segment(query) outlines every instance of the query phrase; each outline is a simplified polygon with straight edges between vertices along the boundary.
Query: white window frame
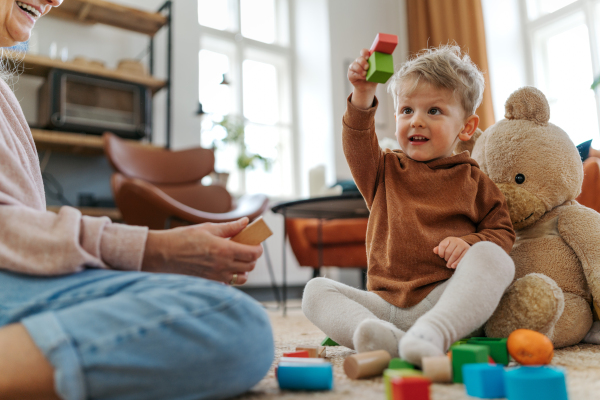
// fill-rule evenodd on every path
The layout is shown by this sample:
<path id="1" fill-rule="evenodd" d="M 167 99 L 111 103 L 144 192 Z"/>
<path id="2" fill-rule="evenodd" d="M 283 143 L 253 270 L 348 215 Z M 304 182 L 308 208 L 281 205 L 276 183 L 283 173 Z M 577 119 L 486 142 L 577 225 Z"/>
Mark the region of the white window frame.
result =
<path id="1" fill-rule="evenodd" d="M 599 38 L 597 33 L 600 33 L 600 20 L 594 20 L 595 7 L 600 7 L 600 0 L 578 0 L 560 9 L 548 14 L 530 20 L 528 15 L 527 0 L 518 0 L 525 52 L 526 79 L 528 85 L 535 85 L 535 63 L 534 38 L 537 31 L 542 29 L 550 24 L 556 23 L 572 16 L 578 13 L 583 13 L 588 30 L 589 41 L 592 64 L 593 77 L 600 75 L 600 59 Z M 596 89 L 594 94 L 596 102 L 596 107 L 598 118 L 598 124 L 600 128 L 600 90 Z M 591 79 L 590 84 L 591 87 L 594 78 Z"/>
<path id="2" fill-rule="evenodd" d="M 230 10 L 234 20 L 230 22 L 230 28 L 226 30 L 220 30 L 198 24 L 200 34 L 200 50 L 207 50 L 225 53 L 231 57 L 230 63 L 232 67 L 228 76 L 232 86 L 232 113 L 244 116 L 243 93 L 243 77 L 242 64 L 245 59 L 249 59 L 276 65 L 280 73 L 278 75 L 280 99 L 285 110 L 280 112 L 288 119 L 275 126 L 289 131 L 288 137 L 281 137 L 280 145 L 288 150 L 279 156 L 283 159 L 275 160 L 281 163 L 282 173 L 286 175 L 292 183 L 291 188 L 291 193 L 283 193 L 281 197 L 296 197 L 300 191 L 300 187 L 297 164 L 298 152 L 296 144 L 298 132 L 296 126 L 297 117 L 296 104 L 296 70 L 294 61 L 295 47 L 292 10 L 294 6 L 293 0 L 275 0 L 276 8 L 276 17 L 287 19 L 286 24 L 276 24 L 276 38 L 282 38 L 281 43 L 270 44 L 244 37 L 241 33 L 241 7 L 240 0 L 229 0 Z M 211 39 L 227 43 L 229 48 L 234 48 L 233 54 L 208 45 L 204 47 L 203 42 L 210 43 Z M 245 171 L 240 171 L 239 184 L 236 194 L 244 194 L 245 182 Z M 281 69 L 280 63 L 267 59 L 274 57 L 282 60 L 286 67 Z M 258 53 L 262 53 L 266 57 L 254 56 Z"/>

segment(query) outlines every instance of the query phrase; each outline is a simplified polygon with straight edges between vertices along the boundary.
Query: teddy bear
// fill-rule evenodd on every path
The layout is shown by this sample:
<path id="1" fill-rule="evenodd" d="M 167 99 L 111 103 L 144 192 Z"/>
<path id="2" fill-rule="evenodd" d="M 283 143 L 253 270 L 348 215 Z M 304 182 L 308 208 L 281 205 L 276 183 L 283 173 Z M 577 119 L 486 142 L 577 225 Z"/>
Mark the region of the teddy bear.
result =
<path id="1" fill-rule="evenodd" d="M 549 122 L 550 112 L 548 101 L 542 92 L 532 87 L 524 87 L 511 94 L 505 105 L 505 118 L 485 130 L 475 142 L 472 155 L 482 169 L 496 184 L 505 196 L 517 238 L 510 255 L 515 263 L 515 279 L 504 294 L 497 308 L 484 327 L 487 337 L 506 337 L 513 331 L 520 328 L 535 330 L 548 336 L 557 348 L 576 344 L 588 336 L 588 341 L 594 342 L 600 335 L 591 330 L 593 321 L 592 298 L 600 299 L 600 214 L 574 201 L 581 190 L 583 175 L 582 161 L 576 147 L 563 129 Z M 597 331 L 600 326 L 593 325 Z"/>

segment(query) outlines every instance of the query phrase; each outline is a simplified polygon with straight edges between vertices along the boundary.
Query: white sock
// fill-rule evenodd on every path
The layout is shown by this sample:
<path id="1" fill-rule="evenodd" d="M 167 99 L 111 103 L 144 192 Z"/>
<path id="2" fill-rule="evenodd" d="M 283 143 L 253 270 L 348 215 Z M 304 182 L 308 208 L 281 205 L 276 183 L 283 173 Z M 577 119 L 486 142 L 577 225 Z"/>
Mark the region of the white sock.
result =
<path id="1" fill-rule="evenodd" d="M 514 276 L 514 264 L 511 258 L 498 246 L 490 242 L 478 242 L 470 248 L 461 261 L 439 300 L 433 308 L 418 319 L 415 323 L 406 333 L 400 342 L 399 351 L 401 358 L 416 365 L 421 365 L 421 358 L 443 355 L 452 343 L 464 337 L 483 325 L 495 310 L 505 290 L 511 282 Z"/>
<path id="2" fill-rule="evenodd" d="M 399 356 L 398 349 L 399 343 L 405 333 L 390 322 L 377 319 L 367 319 L 359 324 L 353 336 L 353 342 L 355 350 L 359 353 L 380 350 L 386 350 L 393 359 Z"/>

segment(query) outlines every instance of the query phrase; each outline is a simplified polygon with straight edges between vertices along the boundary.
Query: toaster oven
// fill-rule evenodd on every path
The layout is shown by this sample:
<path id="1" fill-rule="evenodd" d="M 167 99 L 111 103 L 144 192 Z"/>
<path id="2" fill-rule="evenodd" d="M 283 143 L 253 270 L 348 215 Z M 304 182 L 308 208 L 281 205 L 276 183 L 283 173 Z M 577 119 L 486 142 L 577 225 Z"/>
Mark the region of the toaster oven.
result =
<path id="1" fill-rule="evenodd" d="M 138 139 L 150 136 L 151 124 L 151 94 L 148 88 L 140 84 L 59 69 L 52 69 L 49 73 L 46 81 L 39 89 L 38 125 L 44 128 L 93 134 L 101 134 L 106 131 L 110 131 L 123 138 Z"/>

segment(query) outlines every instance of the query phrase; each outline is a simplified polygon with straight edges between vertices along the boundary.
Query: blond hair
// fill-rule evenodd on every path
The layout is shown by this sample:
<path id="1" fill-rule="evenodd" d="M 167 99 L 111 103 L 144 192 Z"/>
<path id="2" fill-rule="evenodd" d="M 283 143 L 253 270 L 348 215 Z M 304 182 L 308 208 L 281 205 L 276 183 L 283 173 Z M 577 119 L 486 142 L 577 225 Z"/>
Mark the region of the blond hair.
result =
<path id="1" fill-rule="evenodd" d="M 460 47 L 455 45 L 442 45 L 437 48 L 424 49 L 413 58 L 406 62 L 392 77 L 387 89 L 394 99 L 394 107 L 397 111 L 398 103 L 398 96 L 403 95 L 410 95 L 422 80 L 439 88 L 444 88 L 453 92 L 468 116 L 473 114 L 482 101 L 485 84 L 483 74 L 471 60 L 468 54 L 462 54 Z"/>

